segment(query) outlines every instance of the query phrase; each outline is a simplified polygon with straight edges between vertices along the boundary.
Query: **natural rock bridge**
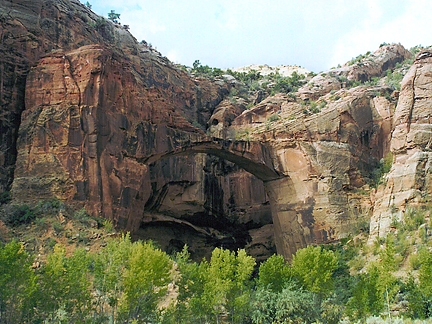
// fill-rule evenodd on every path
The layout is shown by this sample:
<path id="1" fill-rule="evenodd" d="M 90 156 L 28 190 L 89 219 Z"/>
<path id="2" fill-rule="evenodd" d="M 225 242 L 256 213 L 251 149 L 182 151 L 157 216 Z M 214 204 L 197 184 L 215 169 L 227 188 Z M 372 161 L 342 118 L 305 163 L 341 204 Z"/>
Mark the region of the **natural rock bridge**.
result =
<path id="1" fill-rule="evenodd" d="M 139 163 L 150 164 L 162 159 L 182 155 L 188 155 L 202 153 L 214 155 L 227 160 L 236 164 L 240 167 L 254 175 L 258 178 L 264 181 L 270 181 L 283 178 L 283 173 L 275 169 L 271 152 L 268 147 L 259 142 L 251 141 L 232 141 L 215 138 L 209 139 L 204 138 L 197 141 L 193 141 L 184 143 L 179 143 L 177 147 L 172 147 L 165 151 L 152 154 L 148 156 L 136 158 Z M 129 156 L 126 152 L 124 156 Z"/>
<path id="2" fill-rule="evenodd" d="M 299 220 L 295 207 L 297 202 L 297 198 L 294 186 L 290 177 L 281 170 L 276 169 L 274 161 L 278 159 L 272 151 L 272 149 L 262 143 L 254 141 L 234 141 L 197 136 L 195 140 L 190 139 L 181 141 L 170 142 L 170 145 L 165 145 L 165 149 L 145 156 L 132 156 L 124 152 L 124 156 L 131 158 L 142 164 L 149 165 L 163 159 L 183 155 L 189 155 L 201 153 L 214 155 L 234 163 L 263 181 L 271 207 L 272 217 L 274 225 L 276 246 L 278 253 L 289 259 L 296 250 L 305 246 L 311 241 L 310 236 L 310 229 L 305 227 Z"/>

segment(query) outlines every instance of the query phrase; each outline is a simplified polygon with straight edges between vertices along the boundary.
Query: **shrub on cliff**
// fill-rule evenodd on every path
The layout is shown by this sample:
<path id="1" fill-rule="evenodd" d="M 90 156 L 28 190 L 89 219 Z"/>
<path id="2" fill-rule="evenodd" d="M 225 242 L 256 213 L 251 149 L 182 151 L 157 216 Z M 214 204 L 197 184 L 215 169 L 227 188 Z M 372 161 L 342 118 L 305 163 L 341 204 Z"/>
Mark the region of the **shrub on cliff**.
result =
<path id="1" fill-rule="evenodd" d="M 120 18 L 120 14 L 116 13 L 115 10 L 111 10 L 108 14 L 108 19 L 112 21 L 117 24 L 118 23 L 120 22 L 118 21 Z"/>
<path id="2" fill-rule="evenodd" d="M 10 192 L 8 191 L 4 191 L 0 193 L 0 205 L 5 204 L 11 201 Z"/>
<path id="3" fill-rule="evenodd" d="M 0 209 L 0 219 L 5 223 L 11 226 L 16 226 L 24 224 L 28 224 L 36 218 L 38 213 L 35 209 L 28 205 L 24 204 L 4 204 Z"/>

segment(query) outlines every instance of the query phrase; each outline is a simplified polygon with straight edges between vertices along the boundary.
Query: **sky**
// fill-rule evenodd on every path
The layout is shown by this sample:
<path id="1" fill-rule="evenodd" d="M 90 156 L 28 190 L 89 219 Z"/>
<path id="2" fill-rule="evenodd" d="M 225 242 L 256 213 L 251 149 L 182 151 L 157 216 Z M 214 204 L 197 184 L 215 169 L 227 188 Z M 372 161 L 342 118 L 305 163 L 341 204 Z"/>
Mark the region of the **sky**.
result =
<path id="1" fill-rule="evenodd" d="M 417 45 L 432 46 L 432 1 L 424 0 L 292 0 L 105 0 L 89 0 L 94 13 L 107 17 L 111 9 L 120 14 L 120 23 L 130 25 L 130 31 L 139 41 L 145 40 L 165 56 L 175 63 L 191 66 L 196 59 L 202 64 L 225 69 L 245 66 L 253 64 L 276 66 L 281 65 L 298 65 L 316 73 L 330 69 L 368 51 L 376 51 L 381 43 L 400 43 L 408 49 Z M 85 4 L 87 0 L 80 0 Z"/>

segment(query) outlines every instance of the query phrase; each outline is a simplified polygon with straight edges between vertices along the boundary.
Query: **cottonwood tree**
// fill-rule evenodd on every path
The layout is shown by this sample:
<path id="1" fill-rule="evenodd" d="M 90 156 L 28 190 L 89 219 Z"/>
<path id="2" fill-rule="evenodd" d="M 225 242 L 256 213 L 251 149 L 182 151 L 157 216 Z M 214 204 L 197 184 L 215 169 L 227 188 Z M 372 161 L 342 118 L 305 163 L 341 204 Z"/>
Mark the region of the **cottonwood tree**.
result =
<path id="1" fill-rule="evenodd" d="M 182 252 L 177 255 L 177 263 L 180 273 L 180 277 L 177 283 L 179 287 L 179 292 L 177 310 L 177 317 L 178 322 L 198 321 L 198 322 L 211 320 L 210 315 L 218 322 L 221 314 L 227 311 L 230 319 L 234 322 L 241 322 L 248 315 L 250 295 L 250 279 L 255 263 L 255 259 L 247 255 L 244 250 L 239 250 L 238 253 L 221 248 L 217 248 L 213 251 L 210 262 L 204 260 L 199 263 L 191 263 L 189 260 L 189 254 L 186 246 Z"/>
<path id="2" fill-rule="evenodd" d="M 259 266 L 259 272 L 258 285 L 271 290 L 275 292 L 281 292 L 285 286 L 292 278 L 292 274 L 289 265 L 285 263 L 284 258 L 280 255 L 273 255 Z"/>
<path id="3" fill-rule="evenodd" d="M 173 265 L 171 260 L 167 254 L 159 249 L 155 248 L 151 242 L 135 242 L 131 245 L 122 277 L 124 289 L 124 294 L 120 302 L 119 309 L 120 316 L 122 319 L 148 322 L 154 319 L 157 311 L 157 305 L 160 300 L 166 293 L 168 285 L 172 279 L 172 271 Z"/>
<path id="4" fill-rule="evenodd" d="M 23 245 L 13 239 L 12 241 L 0 247 L 0 323 L 22 323 L 27 321 L 33 317 L 33 313 L 36 302 L 36 294 L 38 287 L 35 275 L 31 267 L 33 261 L 23 249 Z"/>
<path id="5" fill-rule="evenodd" d="M 332 276 L 338 264 L 338 260 L 333 251 L 328 251 L 321 248 L 321 246 L 307 246 L 309 247 L 297 251 L 293 257 L 292 266 L 292 273 L 298 278 L 305 288 L 322 296 L 327 296 L 331 291 L 333 287 L 333 280 Z"/>

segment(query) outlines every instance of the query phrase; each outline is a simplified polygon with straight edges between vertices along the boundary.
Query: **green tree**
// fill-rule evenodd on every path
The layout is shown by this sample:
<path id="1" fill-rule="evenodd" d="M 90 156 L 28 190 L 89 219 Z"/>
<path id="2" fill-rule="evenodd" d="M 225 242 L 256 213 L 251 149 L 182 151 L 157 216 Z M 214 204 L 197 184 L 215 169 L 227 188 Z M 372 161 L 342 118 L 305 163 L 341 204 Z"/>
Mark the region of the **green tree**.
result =
<path id="1" fill-rule="evenodd" d="M 244 249 L 237 250 L 237 257 L 234 252 L 231 252 L 230 260 L 233 266 L 230 273 L 227 273 L 227 278 L 231 277 L 230 285 L 227 292 L 226 299 L 226 306 L 230 314 L 231 320 L 236 323 L 244 322 L 244 319 L 248 317 L 250 296 L 251 292 L 250 287 L 250 279 L 256 263 L 254 258 L 247 255 Z"/>
<path id="2" fill-rule="evenodd" d="M 410 318 L 419 319 L 425 319 L 431 315 L 429 311 L 431 302 L 430 299 L 424 296 L 422 289 L 420 287 L 415 281 L 414 277 L 411 274 L 406 281 L 406 285 L 408 304 L 408 309 L 406 313 Z"/>
<path id="3" fill-rule="evenodd" d="M 124 295 L 120 302 L 120 317 L 127 320 L 146 321 L 154 320 L 157 310 L 157 304 L 166 293 L 168 285 L 171 281 L 172 277 L 171 273 L 172 267 L 172 262 L 167 254 L 159 249 L 156 249 L 151 242 L 134 242 L 131 247 L 129 252 L 128 259 L 123 275 Z"/>
<path id="4" fill-rule="evenodd" d="M 419 254 L 420 266 L 418 272 L 419 284 L 417 284 L 412 277 L 408 279 L 407 283 L 409 304 L 408 315 L 413 318 L 429 318 L 432 314 L 432 256 L 427 248 L 421 248 L 418 253 Z"/>
<path id="5" fill-rule="evenodd" d="M 65 255 L 65 248 L 58 244 L 54 246 L 54 250 L 52 254 L 48 255 L 46 265 L 42 268 L 41 275 L 41 283 L 43 300 L 43 304 L 42 308 L 50 320 L 54 321 L 61 320 L 62 316 L 66 316 L 70 322 L 76 321 L 82 322 L 91 314 L 92 308 L 92 304 L 91 285 L 89 268 L 90 264 L 90 259 L 87 253 L 84 249 L 79 249 L 75 250 L 73 256 L 67 258 Z"/>
<path id="6" fill-rule="evenodd" d="M 232 320 L 238 322 L 245 316 L 249 294 L 247 287 L 248 282 L 252 273 L 256 261 L 251 257 L 246 255 L 245 250 L 238 250 L 237 257 L 235 252 L 219 248 L 215 248 L 212 253 L 210 264 L 208 269 L 209 273 L 208 279 L 205 285 L 205 293 L 209 296 L 214 310 L 217 321 L 220 314 L 225 307 L 229 312 Z"/>
<path id="7" fill-rule="evenodd" d="M 180 274 L 176 282 L 179 290 L 179 294 L 177 298 L 178 302 L 176 306 L 175 315 L 176 323 L 202 322 L 202 320 L 208 321 L 208 316 L 212 313 L 213 309 L 211 300 L 212 300 L 211 296 L 205 291 L 206 283 L 209 279 L 209 266 L 208 262 L 204 260 L 199 263 L 190 261 L 190 256 L 186 244 L 181 253 L 178 253 L 176 257 L 176 261 Z"/>
<path id="8" fill-rule="evenodd" d="M 94 266 L 93 273 L 94 277 L 93 282 L 94 287 L 98 292 L 95 303 L 95 310 L 97 317 L 102 318 L 110 316 L 112 321 L 117 317 L 118 304 L 124 288 L 123 283 L 122 276 L 130 254 L 130 250 L 132 245 L 130 235 L 127 234 L 118 239 L 112 239 L 108 241 L 106 247 L 100 250 L 97 254 L 93 256 L 94 262 Z"/>
<path id="9" fill-rule="evenodd" d="M 299 279 L 306 289 L 319 294 L 326 297 L 331 291 L 333 287 L 334 281 L 332 276 L 334 271 L 338 265 L 338 261 L 333 251 L 324 250 L 319 246 L 309 246 L 305 248 L 298 250 L 295 256 L 293 256 L 292 267 L 292 271 L 295 277 Z"/>
<path id="10" fill-rule="evenodd" d="M 0 245 L 0 323 L 22 323 L 34 318 L 34 308 L 36 304 L 36 294 L 38 287 L 35 274 L 31 268 L 32 263 L 32 259 L 23 249 L 22 243 L 13 240 L 3 246 Z"/>
<path id="11" fill-rule="evenodd" d="M 283 288 L 284 288 L 288 281 L 292 279 L 292 275 L 290 270 L 289 265 L 285 264 L 284 258 L 280 255 L 273 255 L 268 259 L 260 265 L 259 270 L 258 285 L 266 288 L 270 289 L 275 292 L 281 292 Z"/>
<path id="12" fill-rule="evenodd" d="M 92 9 L 92 6 L 88 0 L 85 5 L 86 5 L 87 8 Z"/>
<path id="13" fill-rule="evenodd" d="M 119 23 L 120 15 L 121 14 L 116 13 L 115 10 L 110 10 L 112 11 L 108 13 L 108 19 L 114 22 L 115 23 Z"/>
<path id="14" fill-rule="evenodd" d="M 384 297 L 379 284 L 380 275 L 378 269 L 374 268 L 366 274 L 360 274 L 353 290 L 352 295 L 347 304 L 347 312 L 351 319 L 360 319 L 365 321 L 367 316 L 372 315 L 379 315 L 384 306 Z"/>
<path id="15" fill-rule="evenodd" d="M 250 278 L 255 265 L 255 261 L 252 257 L 248 256 L 244 250 L 239 250 L 236 254 L 235 252 L 219 248 L 214 249 L 209 263 L 205 260 L 199 263 L 190 263 L 186 246 L 182 252 L 177 255 L 177 262 L 180 272 L 180 278 L 177 284 L 179 287 L 178 308 L 178 312 L 183 314 L 182 320 L 178 320 L 178 322 L 196 321 L 200 322 L 204 319 L 207 323 L 210 319 L 208 315 L 212 315 L 216 322 L 218 322 L 220 314 L 228 311 L 229 317 L 233 322 L 240 323 L 248 316 L 249 311 L 250 287 Z M 178 313 L 178 319 L 181 317 Z"/>

